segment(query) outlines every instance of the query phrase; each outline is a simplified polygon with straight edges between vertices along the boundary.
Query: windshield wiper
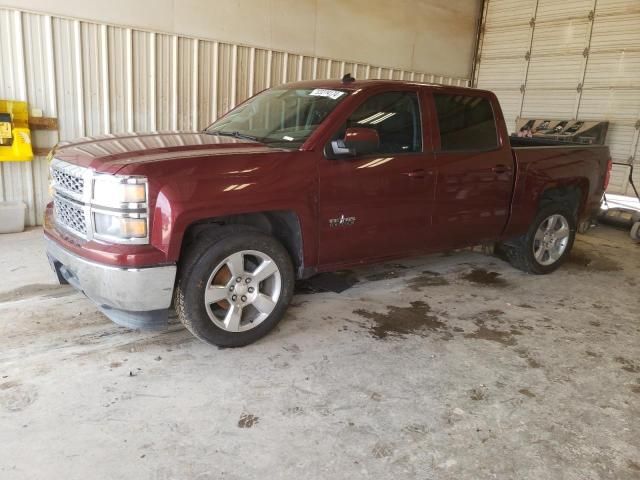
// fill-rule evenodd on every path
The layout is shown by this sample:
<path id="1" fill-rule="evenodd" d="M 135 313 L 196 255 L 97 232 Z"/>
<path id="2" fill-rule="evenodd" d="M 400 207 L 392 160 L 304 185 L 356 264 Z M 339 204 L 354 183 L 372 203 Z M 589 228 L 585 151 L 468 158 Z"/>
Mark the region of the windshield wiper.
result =
<path id="1" fill-rule="evenodd" d="M 214 135 L 229 136 L 240 139 L 244 139 L 254 141 L 260 141 L 257 137 L 239 132 L 240 131 L 231 131 L 229 132 L 225 131 L 215 130 L 213 131 L 206 131 L 206 133 Z"/>

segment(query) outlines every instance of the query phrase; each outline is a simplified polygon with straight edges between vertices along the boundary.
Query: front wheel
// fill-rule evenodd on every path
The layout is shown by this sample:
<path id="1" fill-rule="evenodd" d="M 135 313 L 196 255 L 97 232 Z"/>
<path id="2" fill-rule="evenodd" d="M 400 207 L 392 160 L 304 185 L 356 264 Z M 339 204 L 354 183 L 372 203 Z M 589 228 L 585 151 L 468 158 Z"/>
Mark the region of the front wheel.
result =
<path id="1" fill-rule="evenodd" d="M 181 272 L 176 291 L 176 311 L 181 322 L 197 337 L 209 343 L 224 347 L 235 347 L 247 345 L 267 334 L 283 316 L 293 293 L 294 275 L 291 260 L 285 248 L 275 239 L 261 232 L 240 227 L 220 227 L 217 231 L 202 237 L 191 249 L 181 264 Z"/>
<path id="2" fill-rule="evenodd" d="M 503 248 L 509 261 L 513 266 L 529 273 L 544 274 L 554 271 L 564 262 L 569 254 L 574 242 L 576 233 L 575 216 L 571 209 L 563 205 L 556 205 L 545 206 L 540 211 L 526 234 L 505 244 Z"/>

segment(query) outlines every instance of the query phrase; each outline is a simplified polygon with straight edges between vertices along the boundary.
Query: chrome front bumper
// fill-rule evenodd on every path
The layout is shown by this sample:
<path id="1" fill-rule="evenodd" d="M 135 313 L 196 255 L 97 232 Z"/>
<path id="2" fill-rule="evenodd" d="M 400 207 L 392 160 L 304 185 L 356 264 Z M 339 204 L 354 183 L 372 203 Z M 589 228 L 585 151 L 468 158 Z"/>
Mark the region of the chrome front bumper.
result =
<path id="1" fill-rule="evenodd" d="M 169 308 L 171 304 L 176 274 L 176 265 L 140 268 L 115 267 L 86 260 L 68 251 L 49 238 L 45 237 L 47 254 L 50 263 L 60 282 L 69 284 L 81 291 L 99 307 L 112 321 L 130 328 L 161 328 L 166 326 Z"/>

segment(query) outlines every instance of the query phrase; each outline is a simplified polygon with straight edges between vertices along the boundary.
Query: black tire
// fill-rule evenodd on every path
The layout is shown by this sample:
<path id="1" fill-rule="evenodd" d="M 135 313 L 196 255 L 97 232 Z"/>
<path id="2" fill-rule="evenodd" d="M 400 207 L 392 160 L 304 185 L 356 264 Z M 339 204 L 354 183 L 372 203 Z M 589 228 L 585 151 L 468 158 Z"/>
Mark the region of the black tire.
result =
<path id="1" fill-rule="evenodd" d="M 287 251 L 276 239 L 251 227 L 237 226 L 222 226 L 203 232 L 190 247 L 180 263 L 175 298 L 175 308 L 179 319 L 194 336 L 208 343 L 222 347 L 240 347 L 254 342 L 264 336 L 275 327 L 284 315 L 293 294 L 295 279 L 292 261 Z M 281 281 L 280 295 L 273 310 L 265 320 L 249 330 L 238 332 L 231 332 L 217 326 L 208 315 L 204 300 L 205 290 L 208 281 L 214 269 L 230 255 L 243 250 L 253 250 L 264 253 L 273 259 L 279 270 Z"/>
<path id="2" fill-rule="evenodd" d="M 568 206 L 556 203 L 543 206 L 539 211 L 526 234 L 517 238 L 500 245 L 500 249 L 508 261 L 515 267 L 528 273 L 537 274 L 547 274 L 552 272 L 562 265 L 570 253 L 575 240 L 576 226 L 575 211 Z M 541 224 L 549 217 L 557 214 L 563 216 L 567 221 L 570 231 L 567 245 L 561 256 L 553 263 L 549 265 L 543 265 L 534 257 L 534 238 L 537 231 Z"/>
<path id="3" fill-rule="evenodd" d="M 630 235 L 632 240 L 635 242 L 640 243 L 640 221 L 634 223 L 630 231 Z"/>

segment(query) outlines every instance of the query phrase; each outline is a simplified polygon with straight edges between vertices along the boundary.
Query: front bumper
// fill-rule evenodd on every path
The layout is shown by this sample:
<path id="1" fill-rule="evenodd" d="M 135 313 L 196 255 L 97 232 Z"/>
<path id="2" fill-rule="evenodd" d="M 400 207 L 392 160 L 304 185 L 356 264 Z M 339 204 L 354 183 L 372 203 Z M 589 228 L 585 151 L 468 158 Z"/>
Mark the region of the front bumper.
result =
<path id="1" fill-rule="evenodd" d="M 171 304 L 176 274 L 176 265 L 138 268 L 115 267 L 86 260 L 66 250 L 50 238 L 45 237 L 47 254 L 50 263 L 60 282 L 69 284 L 81 291 L 90 299 L 97 304 L 104 314 L 114 322 L 129 328 L 163 328 L 167 325 L 168 309 Z"/>

